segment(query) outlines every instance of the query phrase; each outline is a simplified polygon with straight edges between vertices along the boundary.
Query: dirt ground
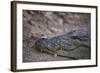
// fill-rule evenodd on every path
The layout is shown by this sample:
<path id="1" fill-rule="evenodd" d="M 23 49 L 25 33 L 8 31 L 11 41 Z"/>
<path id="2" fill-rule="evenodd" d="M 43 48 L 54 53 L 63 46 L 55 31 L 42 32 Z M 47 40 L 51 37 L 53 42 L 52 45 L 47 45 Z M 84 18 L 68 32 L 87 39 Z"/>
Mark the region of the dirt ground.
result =
<path id="1" fill-rule="evenodd" d="M 74 51 L 59 51 L 58 53 L 68 56 L 68 57 L 62 57 L 58 56 L 56 57 L 53 55 L 47 53 L 43 53 L 37 50 L 34 46 L 35 41 L 39 39 L 39 38 L 46 37 L 47 37 L 47 38 L 56 36 L 64 34 L 72 30 L 79 29 L 90 29 L 90 14 L 86 13 L 73 13 L 67 12 L 69 13 L 59 12 L 43 11 L 37 11 L 27 10 L 23 10 L 23 62 L 33 62 L 48 61 L 52 61 L 69 60 L 74 60 L 70 58 L 69 57 L 76 57 L 80 58 L 82 57 L 86 59 L 90 59 L 90 50 L 91 50 L 90 48 L 86 48 L 82 47 L 79 48 Z"/>

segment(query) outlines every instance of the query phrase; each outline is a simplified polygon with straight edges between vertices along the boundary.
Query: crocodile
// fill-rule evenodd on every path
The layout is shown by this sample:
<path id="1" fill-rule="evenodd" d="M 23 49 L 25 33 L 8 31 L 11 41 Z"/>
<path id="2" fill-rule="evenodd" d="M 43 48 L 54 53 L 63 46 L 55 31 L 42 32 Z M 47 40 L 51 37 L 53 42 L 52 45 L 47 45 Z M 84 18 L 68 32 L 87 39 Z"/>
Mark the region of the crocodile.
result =
<path id="1" fill-rule="evenodd" d="M 90 48 L 91 47 L 90 40 L 90 32 L 86 30 L 81 30 L 83 29 L 79 30 L 72 30 L 72 31 L 62 35 L 50 38 L 42 38 L 38 39 L 35 43 L 35 48 L 41 52 L 44 52 L 52 54 L 56 57 L 57 56 L 68 57 L 70 56 L 66 56 L 58 54 L 58 51 L 62 50 L 65 51 L 73 51 L 78 48 L 81 47 L 85 47 Z M 76 58 L 70 57 L 70 58 L 74 59 L 78 59 Z"/>

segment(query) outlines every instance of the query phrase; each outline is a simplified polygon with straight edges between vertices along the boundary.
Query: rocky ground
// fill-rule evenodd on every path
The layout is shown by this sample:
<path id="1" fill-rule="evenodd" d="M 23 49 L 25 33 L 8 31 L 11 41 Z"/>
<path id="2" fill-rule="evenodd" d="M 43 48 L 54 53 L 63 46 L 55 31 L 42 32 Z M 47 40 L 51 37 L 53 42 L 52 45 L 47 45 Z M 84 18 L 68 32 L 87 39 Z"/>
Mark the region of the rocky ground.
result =
<path id="1" fill-rule="evenodd" d="M 53 57 L 55 56 L 47 53 L 42 53 L 35 48 L 34 45 L 36 41 L 40 38 L 46 37 L 44 38 L 49 38 L 57 36 L 62 35 L 69 32 L 73 30 L 80 29 L 81 29 L 85 30 L 90 29 L 90 14 L 86 13 L 73 13 L 67 12 L 69 13 L 59 12 L 43 11 L 37 11 L 27 10 L 23 10 L 23 62 L 33 62 L 46 61 L 50 61 L 67 60 L 72 60 L 71 58 L 65 57 L 59 57 L 61 56 Z M 62 53 L 68 56 L 80 57 L 84 55 L 85 56 L 89 55 L 88 60 L 90 57 L 90 49 L 84 48 L 85 47 L 81 47 L 77 49 L 78 50 L 67 52 L 63 51 Z"/>

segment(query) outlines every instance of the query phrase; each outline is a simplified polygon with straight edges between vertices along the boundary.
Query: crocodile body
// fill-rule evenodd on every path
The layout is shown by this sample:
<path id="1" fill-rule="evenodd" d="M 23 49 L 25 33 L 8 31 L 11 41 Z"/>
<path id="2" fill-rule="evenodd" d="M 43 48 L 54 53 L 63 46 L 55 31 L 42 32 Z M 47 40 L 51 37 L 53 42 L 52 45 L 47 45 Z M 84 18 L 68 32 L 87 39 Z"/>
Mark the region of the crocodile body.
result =
<path id="1" fill-rule="evenodd" d="M 38 39 L 35 43 L 35 48 L 42 52 L 45 52 L 53 54 L 54 54 L 55 56 L 60 55 L 56 53 L 60 50 L 69 51 L 73 51 L 79 47 L 82 46 L 90 48 L 91 44 L 90 46 L 90 35 L 89 31 L 83 30 L 74 30 L 66 34 L 58 36 L 51 38 L 42 38 Z"/>

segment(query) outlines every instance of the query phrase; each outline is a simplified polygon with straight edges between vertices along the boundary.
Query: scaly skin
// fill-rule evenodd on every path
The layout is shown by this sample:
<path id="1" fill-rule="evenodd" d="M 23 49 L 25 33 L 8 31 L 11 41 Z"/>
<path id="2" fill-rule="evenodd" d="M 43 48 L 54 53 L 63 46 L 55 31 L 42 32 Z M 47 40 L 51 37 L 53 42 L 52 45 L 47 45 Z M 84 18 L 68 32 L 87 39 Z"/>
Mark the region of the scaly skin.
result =
<path id="1" fill-rule="evenodd" d="M 82 46 L 91 48 L 90 47 L 90 35 L 88 31 L 80 30 L 74 30 L 64 35 L 59 36 L 51 38 L 41 38 L 37 40 L 35 44 L 35 48 L 42 52 L 51 53 L 49 54 L 54 54 L 55 57 L 60 54 L 57 54 L 57 51 L 62 50 L 69 51 L 73 51 L 79 47 Z M 64 55 L 63 57 L 65 57 Z"/>

